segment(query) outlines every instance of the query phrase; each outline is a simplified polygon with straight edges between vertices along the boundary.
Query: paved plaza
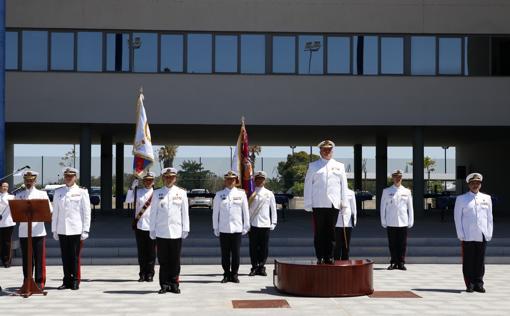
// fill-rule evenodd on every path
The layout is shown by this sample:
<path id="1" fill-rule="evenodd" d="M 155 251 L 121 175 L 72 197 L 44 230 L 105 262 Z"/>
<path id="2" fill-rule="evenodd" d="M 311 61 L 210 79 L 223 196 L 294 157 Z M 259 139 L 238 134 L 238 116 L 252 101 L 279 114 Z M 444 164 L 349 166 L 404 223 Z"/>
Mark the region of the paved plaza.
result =
<path id="1" fill-rule="evenodd" d="M 462 279 L 461 266 L 455 264 L 445 265 L 410 264 L 407 271 L 385 271 L 386 265 L 374 265 L 374 291 L 411 291 L 422 298 L 374 298 L 365 296 L 349 298 L 310 298 L 290 296 L 277 292 L 272 283 L 272 277 L 247 277 L 249 267 L 245 265 L 241 266 L 240 284 L 220 284 L 221 274 L 221 267 L 216 265 L 183 265 L 181 275 L 181 294 L 157 295 L 158 283 L 137 283 L 137 266 L 83 266 L 83 280 L 79 291 L 64 290 L 60 291 L 55 288 L 61 284 L 62 271 L 60 266 L 48 266 L 47 297 L 36 296 L 26 299 L 12 294 L 22 282 L 21 268 L 0 269 L 0 284 L 4 289 L 0 297 L 0 310 L 2 315 L 168 315 L 229 315 L 233 314 L 248 315 L 326 315 L 508 315 L 510 308 L 510 286 L 508 282 L 510 275 L 510 265 L 487 265 L 485 278 L 487 293 L 466 293 Z M 274 300 L 281 299 L 288 301 L 290 308 L 254 309 L 233 309 L 232 300 Z"/>

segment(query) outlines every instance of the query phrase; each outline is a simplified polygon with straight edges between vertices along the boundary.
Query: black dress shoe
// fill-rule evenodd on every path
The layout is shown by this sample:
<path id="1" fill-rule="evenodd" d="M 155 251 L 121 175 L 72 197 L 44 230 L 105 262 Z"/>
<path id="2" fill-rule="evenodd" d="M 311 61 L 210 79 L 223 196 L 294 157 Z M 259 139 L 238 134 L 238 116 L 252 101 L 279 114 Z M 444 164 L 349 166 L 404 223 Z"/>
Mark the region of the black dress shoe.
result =
<path id="1" fill-rule="evenodd" d="M 232 275 L 230 279 L 231 282 L 236 283 L 240 283 L 240 282 L 237 275 Z"/>
<path id="2" fill-rule="evenodd" d="M 402 263 L 398 264 L 398 269 L 401 270 L 405 270 L 403 271 L 407 270 L 407 269 L 404 264 L 405 263 Z"/>
<path id="3" fill-rule="evenodd" d="M 324 260 L 322 259 L 318 259 L 316 264 L 319 265 L 324 264 Z"/>
<path id="4" fill-rule="evenodd" d="M 73 283 L 70 288 L 72 290 L 78 290 L 79 288 L 79 283 L 77 282 L 73 282 Z"/>
<path id="5" fill-rule="evenodd" d="M 334 264 L 334 262 L 332 258 L 326 258 L 328 259 L 324 259 L 324 264 L 328 264 L 330 265 Z"/>
<path id="6" fill-rule="evenodd" d="M 474 288 L 473 285 L 468 285 L 466 288 L 466 292 L 470 293 L 474 292 Z"/>
<path id="7" fill-rule="evenodd" d="M 229 282 L 230 278 L 228 276 L 224 276 L 222 280 L 219 282 L 224 283 L 225 283 Z"/>
<path id="8" fill-rule="evenodd" d="M 165 294 L 167 291 L 167 287 L 163 286 L 165 287 L 161 287 L 161 288 L 158 292 L 158 294 Z"/>
<path id="9" fill-rule="evenodd" d="M 481 293 L 485 293 L 486 291 L 483 286 L 475 286 L 474 289 L 474 291 Z"/>
<path id="10" fill-rule="evenodd" d="M 138 280 L 138 282 L 144 282 L 145 280 L 146 279 L 142 276 L 140 276 Z"/>
<path id="11" fill-rule="evenodd" d="M 146 276 L 145 281 L 148 282 L 153 282 L 153 276 Z"/>
<path id="12" fill-rule="evenodd" d="M 62 284 L 62 285 L 56 288 L 59 290 L 69 289 L 71 287 L 66 284 Z"/>
<path id="13" fill-rule="evenodd" d="M 263 276 L 267 276 L 266 270 L 265 267 L 260 267 L 258 270 L 258 275 Z"/>
<path id="14" fill-rule="evenodd" d="M 10 268 L 11 267 L 11 263 L 9 262 L 4 262 L 3 264 L 5 268 Z"/>
<path id="15" fill-rule="evenodd" d="M 168 291 L 176 294 L 180 294 L 181 292 L 179 288 L 178 284 L 171 284 L 169 289 Z"/>
<path id="16" fill-rule="evenodd" d="M 251 270 L 249 274 L 247 275 L 250 276 L 255 276 L 257 273 L 257 268 L 251 268 Z"/>
<path id="17" fill-rule="evenodd" d="M 390 264 L 387 269 L 388 270 L 394 270 L 396 268 L 396 264 Z"/>

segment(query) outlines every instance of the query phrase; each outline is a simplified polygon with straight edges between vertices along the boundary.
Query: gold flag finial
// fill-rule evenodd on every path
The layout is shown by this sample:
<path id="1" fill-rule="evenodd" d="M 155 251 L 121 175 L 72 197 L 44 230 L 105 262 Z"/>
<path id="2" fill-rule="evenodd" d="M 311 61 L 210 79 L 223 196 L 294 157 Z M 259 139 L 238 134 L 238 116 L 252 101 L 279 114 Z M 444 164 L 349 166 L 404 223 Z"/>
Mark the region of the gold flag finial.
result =
<path id="1" fill-rule="evenodd" d="M 245 123 L 245 117 L 243 116 L 242 115 L 241 120 L 242 125 L 246 124 Z"/>
<path id="2" fill-rule="evenodd" d="M 143 86 L 140 86 L 139 91 L 140 94 L 143 94 Z"/>

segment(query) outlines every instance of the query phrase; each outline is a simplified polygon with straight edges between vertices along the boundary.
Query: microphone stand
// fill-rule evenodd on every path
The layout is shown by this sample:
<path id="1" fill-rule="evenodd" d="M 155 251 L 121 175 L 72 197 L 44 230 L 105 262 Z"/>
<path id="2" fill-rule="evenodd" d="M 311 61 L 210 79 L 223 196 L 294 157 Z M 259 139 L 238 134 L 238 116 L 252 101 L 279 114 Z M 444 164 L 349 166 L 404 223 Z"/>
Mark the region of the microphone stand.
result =
<path id="1" fill-rule="evenodd" d="M 0 181 L 1 181 L 12 176 L 18 172 L 25 169 L 29 169 L 31 167 L 29 166 L 25 166 L 23 167 L 18 169 L 12 172 L 12 173 L 1 178 L 0 177 Z"/>

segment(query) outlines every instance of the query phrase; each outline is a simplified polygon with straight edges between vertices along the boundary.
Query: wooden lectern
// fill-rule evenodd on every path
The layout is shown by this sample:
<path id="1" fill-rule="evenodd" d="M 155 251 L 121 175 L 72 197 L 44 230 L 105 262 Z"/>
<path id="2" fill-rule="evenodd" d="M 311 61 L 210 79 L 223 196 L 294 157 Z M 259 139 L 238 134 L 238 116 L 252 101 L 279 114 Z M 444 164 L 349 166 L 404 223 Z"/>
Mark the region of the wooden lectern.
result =
<path id="1" fill-rule="evenodd" d="M 45 199 L 34 199 L 30 200 L 8 200 L 13 220 L 18 223 L 26 222 L 28 227 L 27 252 L 27 277 L 25 278 L 22 286 L 18 293 L 22 296 L 26 298 L 34 294 L 41 294 L 46 295 L 47 293 L 38 287 L 33 278 L 32 268 L 33 264 L 32 230 L 32 222 L 51 222 L 51 212 L 49 206 L 49 200 Z"/>

